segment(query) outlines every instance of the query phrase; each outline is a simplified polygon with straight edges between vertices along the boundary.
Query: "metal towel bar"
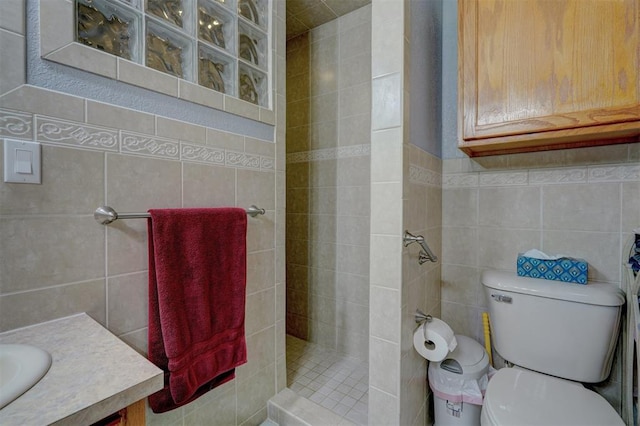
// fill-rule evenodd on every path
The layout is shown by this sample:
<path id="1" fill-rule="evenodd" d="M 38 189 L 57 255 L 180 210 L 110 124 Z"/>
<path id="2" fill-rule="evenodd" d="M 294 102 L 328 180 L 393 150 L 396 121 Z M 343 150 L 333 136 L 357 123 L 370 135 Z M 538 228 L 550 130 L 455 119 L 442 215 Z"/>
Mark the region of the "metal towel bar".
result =
<path id="1" fill-rule="evenodd" d="M 99 223 L 103 225 L 107 225 L 119 219 L 127 219 L 150 218 L 150 213 L 118 213 L 112 208 L 108 206 L 101 206 L 94 211 L 94 219 Z M 265 209 L 252 205 L 246 210 L 246 211 L 249 216 L 254 217 L 265 214 Z"/>

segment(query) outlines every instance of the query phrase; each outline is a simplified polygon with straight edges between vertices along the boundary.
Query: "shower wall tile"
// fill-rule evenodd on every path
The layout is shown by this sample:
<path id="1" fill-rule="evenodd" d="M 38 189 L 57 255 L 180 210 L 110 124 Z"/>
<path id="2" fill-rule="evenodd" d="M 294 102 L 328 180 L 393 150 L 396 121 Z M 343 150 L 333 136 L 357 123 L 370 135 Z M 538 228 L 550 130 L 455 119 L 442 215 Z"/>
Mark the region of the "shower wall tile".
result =
<path id="1" fill-rule="evenodd" d="M 371 195 L 368 186 L 348 186 L 344 185 L 337 188 L 337 208 L 341 215 L 356 216 L 368 216 L 369 208 L 371 204 Z"/>
<path id="2" fill-rule="evenodd" d="M 340 77 L 339 85 L 341 89 L 369 82 L 371 73 L 371 56 L 368 54 L 364 54 L 360 53 L 353 56 L 348 56 L 340 61 Z"/>
<path id="3" fill-rule="evenodd" d="M 344 146 L 369 144 L 371 140 L 371 136 L 370 132 L 371 126 L 371 117 L 370 113 L 365 113 L 363 114 L 350 116 L 345 118 L 341 117 L 338 123 L 338 130 L 339 138 L 338 142 L 339 146 Z"/>
<path id="4" fill-rule="evenodd" d="M 365 22 L 362 24 L 352 28 L 346 28 L 340 33 L 339 54 L 341 60 L 359 55 L 365 55 L 370 58 L 371 56 L 371 29 L 372 25 L 371 22 Z"/>
<path id="5" fill-rule="evenodd" d="M 337 110 L 336 108 L 338 96 L 336 92 L 324 94 L 310 98 L 310 119 L 312 123 L 320 125 L 325 122 L 334 122 L 337 118 Z"/>
<path id="6" fill-rule="evenodd" d="M 368 353 L 368 315 L 360 315 L 368 304 L 369 243 L 370 119 L 370 90 L 369 77 L 361 74 L 360 89 L 346 94 L 337 83 L 349 78 L 342 71 L 353 72 L 340 65 L 351 58 L 339 56 L 344 44 L 367 45 L 370 35 L 369 17 L 365 14 L 349 24 L 351 41 L 339 31 L 342 18 L 313 29 L 304 37 L 297 37 L 287 42 L 287 78 L 289 87 L 295 91 L 293 98 L 288 96 L 287 139 L 287 324 L 287 331 L 334 349 L 341 353 L 367 361 Z"/>
<path id="7" fill-rule="evenodd" d="M 336 226 L 336 242 L 341 244 L 350 245 L 361 246 L 364 252 L 369 245 L 369 239 L 370 221 L 368 216 L 338 216 Z"/>
<path id="8" fill-rule="evenodd" d="M 313 121 L 308 130 L 309 132 L 308 138 L 309 144 L 309 149 L 313 150 L 330 149 L 334 147 L 338 144 L 339 134 L 338 135 L 337 120 L 338 116 L 334 115 L 334 119 L 330 121 L 318 122 Z M 312 98 L 312 104 L 316 98 Z M 333 108 L 335 108 L 334 104 Z"/>
<path id="9" fill-rule="evenodd" d="M 371 102 L 372 96 L 380 96 L 378 91 L 376 91 L 376 84 L 374 79 L 373 89 L 370 82 L 363 83 L 342 89 L 339 96 L 339 106 L 341 117 L 350 117 L 350 116 L 366 114 L 371 111 Z M 373 111 L 372 120 L 375 124 L 377 122 L 379 117 L 374 113 L 377 111 Z M 388 109 L 387 113 L 392 113 L 392 118 L 393 116 L 392 111 Z M 393 103 L 393 98 L 388 100 Z M 388 128 L 392 126 L 384 126 Z"/>

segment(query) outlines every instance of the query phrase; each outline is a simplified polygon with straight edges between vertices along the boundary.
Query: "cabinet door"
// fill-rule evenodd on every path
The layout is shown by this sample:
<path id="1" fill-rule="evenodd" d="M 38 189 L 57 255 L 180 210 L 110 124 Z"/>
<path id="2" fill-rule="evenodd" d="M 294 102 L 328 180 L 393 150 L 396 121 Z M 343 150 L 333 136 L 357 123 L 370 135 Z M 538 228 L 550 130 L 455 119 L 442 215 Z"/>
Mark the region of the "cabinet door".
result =
<path id="1" fill-rule="evenodd" d="M 487 152 L 515 152 L 637 140 L 640 132 L 640 0 L 459 0 L 459 118 L 461 129 L 461 149 L 472 155 L 481 155 Z"/>

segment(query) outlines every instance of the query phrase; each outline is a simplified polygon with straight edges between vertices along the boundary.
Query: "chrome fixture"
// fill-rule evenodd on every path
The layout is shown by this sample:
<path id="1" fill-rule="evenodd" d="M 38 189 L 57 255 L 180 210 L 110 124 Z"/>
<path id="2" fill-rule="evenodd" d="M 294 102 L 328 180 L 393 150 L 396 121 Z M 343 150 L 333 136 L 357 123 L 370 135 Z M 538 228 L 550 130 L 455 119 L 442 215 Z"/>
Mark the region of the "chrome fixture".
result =
<path id="1" fill-rule="evenodd" d="M 415 322 L 419 324 L 421 324 L 425 322 L 427 322 L 427 323 L 432 321 L 432 316 L 424 313 L 420 309 L 416 309 L 416 311 L 414 315 Z"/>
<path id="2" fill-rule="evenodd" d="M 127 219 L 150 218 L 150 213 L 118 213 L 112 208 L 108 206 L 101 206 L 94 211 L 94 219 L 99 223 L 103 225 L 107 225 L 119 219 Z M 246 211 L 249 216 L 254 217 L 265 214 L 265 209 L 252 205 Z"/>
<path id="3" fill-rule="evenodd" d="M 426 243 L 423 236 L 419 235 L 414 235 L 405 230 L 403 238 L 405 248 L 412 243 L 418 243 L 422 249 L 419 253 L 419 257 L 418 261 L 420 265 L 421 265 L 428 261 L 433 262 L 437 262 L 438 258 L 431 250 Z"/>

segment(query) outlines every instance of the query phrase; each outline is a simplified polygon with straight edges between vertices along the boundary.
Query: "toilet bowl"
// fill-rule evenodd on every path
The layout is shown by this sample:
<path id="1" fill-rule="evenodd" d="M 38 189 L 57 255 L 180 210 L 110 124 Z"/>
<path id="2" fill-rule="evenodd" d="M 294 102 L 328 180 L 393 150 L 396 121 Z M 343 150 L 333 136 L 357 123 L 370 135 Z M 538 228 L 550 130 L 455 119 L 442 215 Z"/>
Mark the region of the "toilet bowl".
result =
<path id="1" fill-rule="evenodd" d="M 485 271 L 482 275 L 482 281 L 489 306 L 493 344 L 496 350 L 504 359 L 522 368 L 503 368 L 492 377 L 486 390 L 481 416 L 481 425 L 625 425 L 610 404 L 600 395 L 583 387 L 579 382 L 590 383 L 602 382 L 609 376 L 618 335 L 624 295 L 615 285 L 598 283 L 583 285 L 520 277 L 511 272 Z"/>
<path id="2" fill-rule="evenodd" d="M 488 385 L 481 413 L 481 426 L 541 425 L 589 425 L 600 426 L 617 425 L 624 426 L 623 422 L 611 405 L 601 396 L 576 383 L 534 372 L 513 368 L 503 368 L 494 375 Z"/>

